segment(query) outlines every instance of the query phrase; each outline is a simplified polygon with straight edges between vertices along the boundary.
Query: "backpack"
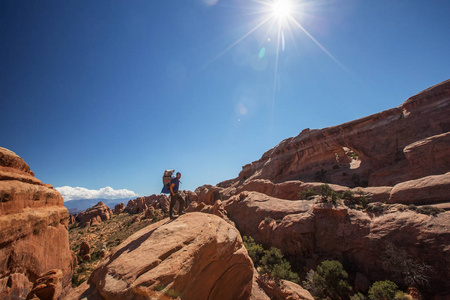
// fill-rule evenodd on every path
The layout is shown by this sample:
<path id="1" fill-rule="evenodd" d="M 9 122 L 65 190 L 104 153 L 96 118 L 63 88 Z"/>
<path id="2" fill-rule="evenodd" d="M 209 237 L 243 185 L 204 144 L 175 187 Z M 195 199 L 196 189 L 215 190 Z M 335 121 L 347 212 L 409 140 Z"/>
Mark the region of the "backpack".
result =
<path id="1" fill-rule="evenodd" d="M 163 180 L 163 184 L 165 188 L 169 190 L 170 189 L 171 179 L 172 181 L 172 176 L 175 170 L 171 170 L 169 169 L 164 171 Z"/>

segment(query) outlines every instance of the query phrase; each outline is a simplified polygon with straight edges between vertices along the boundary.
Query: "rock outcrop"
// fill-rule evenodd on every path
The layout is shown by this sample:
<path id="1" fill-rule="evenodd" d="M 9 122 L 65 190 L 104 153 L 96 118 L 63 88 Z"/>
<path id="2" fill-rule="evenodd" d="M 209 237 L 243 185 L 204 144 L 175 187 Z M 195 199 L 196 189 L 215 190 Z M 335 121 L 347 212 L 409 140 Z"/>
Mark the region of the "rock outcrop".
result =
<path id="1" fill-rule="evenodd" d="M 100 295 L 104 299 L 142 299 L 146 298 L 163 299 L 172 299 L 180 296 L 184 299 L 248 299 L 251 293 L 253 274 L 253 264 L 246 251 L 239 233 L 236 229 L 217 216 L 200 213 L 190 213 L 181 216 L 174 221 L 163 220 L 147 227 L 132 235 L 121 244 L 95 269 L 90 278 L 89 284 L 82 285 L 67 297 L 67 299 L 79 299 L 87 296 L 90 300 Z"/>
<path id="2" fill-rule="evenodd" d="M 109 220 L 112 214 L 112 210 L 101 201 L 96 204 L 96 205 L 77 215 L 76 219 L 79 221 L 81 227 L 92 226 L 96 226 L 100 225 L 103 221 Z"/>
<path id="3" fill-rule="evenodd" d="M 119 214 L 123 212 L 125 208 L 125 204 L 122 202 L 123 203 L 116 204 L 113 212 L 115 214 Z"/>
<path id="4" fill-rule="evenodd" d="M 44 184 L 34 176 L 29 167 L 21 158 L 11 151 L 0 147 L 0 283 L 0 298 L 4 299 L 26 297 L 33 287 L 34 283 L 40 275 L 52 269 L 59 269 L 62 273 L 62 288 L 70 286 L 72 271 L 72 263 L 68 235 L 68 223 L 69 213 L 63 205 L 63 199 L 60 193 L 47 184 Z"/>
<path id="5" fill-rule="evenodd" d="M 125 208 L 125 211 L 131 214 L 135 214 L 145 212 L 151 205 L 155 209 L 161 209 L 165 212 L 168 212 L 169 206 L 169 199 L 166 195 L 162 194 L 158 195 L 154 194 L 146 197 L 139 197 L 133 200 L 130 200 Z"/>
<path id="6" fill-rule="evenodd" d="M 51 270 L 43 274 L 39 277 L 34 284 L 33 288 L 25 300 L 57 300 L 61 295 L 63 289 L 62 284 L 63 273 L 59 270 Z"/>
<path id="7" fill-rule="evenodd" d="M 308 268 L 315 268 L 320 261 L 327 259 L 335 259 L 351 263 L 356 270 L 372 280 L 383 280 L 387 278 L 395 278 L 401 270 L 390 270 L 388 264 L 398 259 L 397 255 L 417 266 L 428 266 L 424 276 L 429 278 L 429 285 L 437 294 L 450 290 L 450 283 L 445 279 L 450 277 L 450 212 L 443 212 L 434 217 L 406 209 L 406 206 L 386 205 L 379 204 L 382 209 L 374 212 L 355 210 L 339 204 L 335 206 L 330 203 L 323 203 L 316 200 L 283 200 L 255 192 L 244 192 L 223 202 L 229 217 L 236 225 L 242 235 L 252 236 L 257 242 L 279 248 L 288 256 L 295 257 L 296 262 Z"/>
<path id="8" fill-rule="evenodd" d="M 450 80 L 447 80 L 410 98 L 399 107 L 340 125 L 318 130 L 305 129 L 298 136 L 284 140 L 278 145 L 264 154 L 261 159 L 243 167 L 237 179 L 218 184 L 221 187 L 232 187 L 252 179 L 268 179 L 273 182 L 282 182 L 288 180 L 301 180 L 305 182 L 324 181 L 350 187 L 357 185 L 382 186 L 392 186 L 398 183 L 427 176 L 442 174 L 450 171 L 450 153 L 449 140 L 450 132 Z"/>

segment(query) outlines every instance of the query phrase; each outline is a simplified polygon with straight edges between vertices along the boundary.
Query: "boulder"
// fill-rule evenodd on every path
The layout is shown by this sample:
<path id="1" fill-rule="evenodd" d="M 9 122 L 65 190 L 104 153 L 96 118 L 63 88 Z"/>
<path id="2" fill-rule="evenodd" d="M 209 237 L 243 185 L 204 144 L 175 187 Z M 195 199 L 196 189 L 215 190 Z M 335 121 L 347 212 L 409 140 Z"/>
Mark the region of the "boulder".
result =
<path id="1" fill-rule="evenodd" d="M 148 208 L 148 206 L 146 202 L 144 197 L 141 197 L 136 199 L 128 201 L 126 208 L 124 210 L 131 214 L 135 214 L 145 212 Z"/>
<path id="2" fill-rule="evenodd" d="M 121 244 L 95 269 L 90 278 L 89 283 L 81 286 L 70 294 L 66 299 L 79 299 L 80 295 L 100 295 L 104 299 L 161 299 L 166 295 L 174 298 L 179 297 L 183 299 L 248 299 L 251 293 L 253 273 L 253 264 L 248 255 L 238 231 L 220 218 L 214 215 L 199 213 L 190 213 L 181 216 L 173 221 L 163 220 L 148 226 L 129 237 Z"/>
<path id="3" fill-rule="evenodd" d="M 405 147 L 403 151 L 411 169 L 412 177 L 414 179 L 420 178 L 429 175 L 434 175 L 446 173 L 450 170 L 450 132 L 441 134 L 425 138 L 425 139 L 415 142 Z"/>
<path id="4" fill-rule="evenodd" d="M 208 205 L 212 205 L 218 200 L 222 200 L 222 193 L 223 189 L 219 187 L 210 185 L 203 185 L 205 186 L 198 187 L 195 191 L 195 193 L 198 197 L 198 202 L 202 202 Z"/>
<path id="5" fill-rule="evenodd" d="M 280 199 L 272 197 L 256 192 L 244 192 L 230 198 L 230 199 L 224 202 L 224 206 L 231 220 L 234 221 L 237 227 L 241 233 L 248 236 L 249 235 L 257 239 L 259 224 L 267 218 L 275 220 L 281 220 L 287 215 L 300 213 L 309 211 L 312 206 L 312 202 L 308 201 L 293 201 Z"/>
<path id="6" fill-rule="evenodd" d="M 149 219 L 151 219 L 155 216 L 156 212 L 154 208 L 151 205 L 145 212 L 145 217 Z"/>
<path id="7" fill-rule="evenodd" d="M 71 253 L 69 248 L 68 227 L 69 214 L 63 203 L 62 195 L 50 185 L 46 185 L 36 178 L 26 163 L 13 152 L 4 148 L 0 148 L 0 276 L 0 299 L 25 298 L 33 287 L 33 283 L 37 280 L 40 275 L 52 269 L 59 269 L 62 273 L 62 287 L 65 289 L 70 287 L 72 272 L 72 266 Z"/>
<path id="8" fill-rule="evenodd" d="M 83 212 L 79 214 L 78 213 L 77 219 L 80 223 L 81 228 L 82 227 L 91 226 L 95 226 L 99 225 L 104 221 L 109 220 L 112 215 L 112 210 L 101 201 L 97 203 L 97 204 Z"/>
<path id="9" fill-rule="evenodd" d="M 275 282 L 274 280 L 265 278 L 264 276 L 258 276 L 257 281 L 264 290 L 267 295 L 272 299 L 281 300 L 314 300 L 314 297 L 310 294 L 311 293 L 297 284 L 289 281 L 283 280 L 278 281 L 280 282 Z"/>
<path id="10" fill-rule="evenodd" d="M 47 272 L 41 275 L 36 281 L 33 286 L 33 288 L 26 298 L 28 300 L 58 300 L 63 290 L 62 285 L 63 273 L 59 270 L 55 269 Z"/>
<path id="11" fill-rule="evenodd" d="M 125 208 L 125 204 L 123 202 L 119 204 L 116 204 L 113 212 L 115 214 L 119 214 L 123 212 Z"/>
<path id="12" fill-rule="evenodd" d="M 82 257 L 87 254 L 90 254 L 90 248 L 89 244 L 85 241 L 82 241 L 82 243 L 80 245 L 79 255 Z"/>
<path id="13" fill-rule="evenodd" d="M 432 204 L 450 202 L 450 172 L 440 175 L 434 175 L 421 178 L 400 183 L 394 186 L 391 192 L 390 197 L 387 203 L 416 204 L 414 205 Z"/>

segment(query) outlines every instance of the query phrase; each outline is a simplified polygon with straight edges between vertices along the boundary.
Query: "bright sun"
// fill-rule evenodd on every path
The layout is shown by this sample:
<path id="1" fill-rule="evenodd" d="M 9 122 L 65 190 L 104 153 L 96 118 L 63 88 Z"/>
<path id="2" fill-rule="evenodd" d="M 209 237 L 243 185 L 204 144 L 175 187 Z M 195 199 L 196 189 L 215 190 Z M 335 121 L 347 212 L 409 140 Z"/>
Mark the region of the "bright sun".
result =
<path id="1" fill-rule="evenodd" d="M 293 6 L 290 0 L 274 0 L 273 4 L 271 5 L 272 7 L 272 12 L 273 16 L 279 20 L 286 20 L 289 16 L 290 18 L 292 11 L 293 13 Z"/>

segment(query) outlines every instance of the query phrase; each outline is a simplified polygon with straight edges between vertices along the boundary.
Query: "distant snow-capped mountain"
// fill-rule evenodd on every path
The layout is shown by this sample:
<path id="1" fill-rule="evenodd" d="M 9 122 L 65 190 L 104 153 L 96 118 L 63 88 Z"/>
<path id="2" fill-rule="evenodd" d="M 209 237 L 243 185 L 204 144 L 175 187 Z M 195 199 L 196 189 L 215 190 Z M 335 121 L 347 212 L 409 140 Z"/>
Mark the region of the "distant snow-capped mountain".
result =
<path id="1" fill-rule="evenodd" d="M 79 213 L 86 210 L 87 209 L 94 206 L 96 204 L 101 201 L 106 205 L 112 209 L 116 206 L 115 205 L 123 202 L 126 204 L 131 199 L 83 199 L 79 200 L 74 200 L 66 201 L 64 202 L 64 206 L 68 209 L 70 214 Z"/>

